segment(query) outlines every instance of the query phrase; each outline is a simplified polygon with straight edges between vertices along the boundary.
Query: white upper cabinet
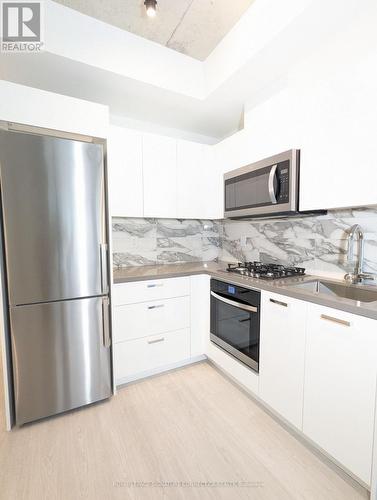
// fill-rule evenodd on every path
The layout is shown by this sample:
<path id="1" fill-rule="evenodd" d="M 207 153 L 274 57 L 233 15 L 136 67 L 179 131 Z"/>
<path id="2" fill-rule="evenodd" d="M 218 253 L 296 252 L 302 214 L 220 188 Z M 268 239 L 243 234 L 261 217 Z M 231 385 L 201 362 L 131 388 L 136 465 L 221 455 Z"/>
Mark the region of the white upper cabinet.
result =
<path id="1" fill-rule="evenodd" d="M 144 217 L 175 218 L 177 215 L 177 142 L 174 138 L 149 134 L 143 134 L 143 163 L 144 185 Z"/>
<path id="2" fill-rule="evenodd" d="M 137 131 L 111 125 L 109 134 L 107 154 L 108 158 L 109 185 L 110 205 L 110 212 L 112 216 L 135 217 L 143 217 L 143 176 L 142 153 L 142 134 Z"/>
<path id="3" fill-rule="evenodd" d="M 203 216 L 203 206 L 205 202 L 203 194 L 203 186 L 201 177 L 201 173 L 205 167 L 204 162 L 204 145 L 182 140 L 177 141 L 177 215 L 181 218 L 199 218 Z"/>
<path id="4" fill-rule="evenodd" d="M 376 92 L 377 82 L 377 54 L 375 50 L 367 59 L 358 61 L 350 72 L 350 67 L 344 68 L 342 72 L 327 79 L 325 84 L 314 84 L 310 90 L 310 97 L 305 98 L 305 111 L 301 124 L 306 133 L 302 135 L 301 202 L 301 210 L 308 210 L 321 208 L 352 207 L 376 204 L 377 162 L 377 143 L 375 139 L 375 132 L 377 128 L 377 96 Z"/>
<path id="5" fill-rule="evenodd" d="M 307 303 L 296 299 L 267 292 L 262 292 L 260 347 L 260 381 L 259 394 L 264 401 L 298 429 L 302 430 L 302 416 L 304 384 L 305 345 L 306 325 Z"/>
<path id="6" fill-rule="evenodd" d="M 222 218 L 221 189 L 220 175 L 214 165 L 212 147 L 207 145 L 181 140 L 177 142 L 177 218 L 204 219 L 217 219 Z"/>
<path id="7" fill-rule="evenodd" d="M 377 363 L 377 348 L 376 321 L 337 310 L 311 304 L 308 307 L 308 319 L 305 373 L 303 430 L 306 435 L 369 486 L 371 479 L 371 473 L 375 407 Z"/>
<path id="8" fill-rule="evenodd" d="M 116 126 L 111 126 L 108 141 L 108 157 L 110 208 L 112 216 L 166 218 L 205 219 L 219 219 L 223 217 L 222 175 L 214 160 L 214 150 L 212 146 L 184 140 L 178 140 L 169 137 L 141 132 Z"/>

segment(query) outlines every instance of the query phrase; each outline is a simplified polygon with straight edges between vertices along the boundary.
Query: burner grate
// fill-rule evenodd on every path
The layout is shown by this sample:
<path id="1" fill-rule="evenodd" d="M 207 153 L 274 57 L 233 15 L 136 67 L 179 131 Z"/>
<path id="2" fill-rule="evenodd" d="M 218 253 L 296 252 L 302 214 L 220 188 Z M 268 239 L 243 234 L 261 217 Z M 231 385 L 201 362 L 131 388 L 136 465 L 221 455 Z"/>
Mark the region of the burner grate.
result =
<path id="1" fill-rule="evenodd" d="M 290 266 L 285 266 L 280 264 L 270 263 L 264 263 L 255 261 L 253 262 L 248 262 L 233 264 L 228 264 L 227 271 L 250 277 L 265 279 L 278 279 L 295 276 L 301 276 L 305 275 L 305 268 Z"/>

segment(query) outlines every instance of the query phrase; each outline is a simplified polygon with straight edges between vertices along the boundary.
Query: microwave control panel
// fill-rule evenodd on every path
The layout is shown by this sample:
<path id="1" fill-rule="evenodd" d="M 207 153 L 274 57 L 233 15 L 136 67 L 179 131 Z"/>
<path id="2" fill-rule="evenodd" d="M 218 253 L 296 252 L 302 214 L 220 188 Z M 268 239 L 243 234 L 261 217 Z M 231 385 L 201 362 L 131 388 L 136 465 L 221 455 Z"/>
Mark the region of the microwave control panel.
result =
<path id="1" fill-rule="evenodd" d="M 279 163 L 277 169 L 278 187 L 277 200 L 279 204 L 286 203 L 290 202 L 289 201 L 290 175 L 290 168 L 289 161 L 284 161 L 286 162 Z"/>

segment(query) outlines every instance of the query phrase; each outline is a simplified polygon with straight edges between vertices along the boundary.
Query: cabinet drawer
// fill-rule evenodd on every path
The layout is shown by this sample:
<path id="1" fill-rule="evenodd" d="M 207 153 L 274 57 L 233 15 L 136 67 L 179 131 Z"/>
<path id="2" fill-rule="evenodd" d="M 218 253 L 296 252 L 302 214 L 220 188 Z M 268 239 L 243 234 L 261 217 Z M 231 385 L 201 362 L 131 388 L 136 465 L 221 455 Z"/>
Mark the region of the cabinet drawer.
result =
<path id="1" fill-rule="evenodd" d="M 190 284 L 189 277 L 185 277 L 181 278 L 172 278 L 160 280 L 146 281 L 141 281 L 114 285 L 113 290 L 113 303 L 115 306 L 149 301 L 189 295 L 190 293 Z"/>
<path id="2" fill-rule="evenodd" d="M 115 342 L 117 342 L 139 338 L 161 333 L 190 327 L 190 297 L 178 297 L 176 298 L 166 299 L 119 306 L 114 308 L 114 336 Z"/>
<path id="3" fill-rule="evenodd" d="M 172 364 L 190 358 L 190 329 L 183 329 L 165 334 L 143 338 L 125 342 L 118 343 L 114 345 L 115 376 L 117 381 L 121 380 L 136 374 Z"/>

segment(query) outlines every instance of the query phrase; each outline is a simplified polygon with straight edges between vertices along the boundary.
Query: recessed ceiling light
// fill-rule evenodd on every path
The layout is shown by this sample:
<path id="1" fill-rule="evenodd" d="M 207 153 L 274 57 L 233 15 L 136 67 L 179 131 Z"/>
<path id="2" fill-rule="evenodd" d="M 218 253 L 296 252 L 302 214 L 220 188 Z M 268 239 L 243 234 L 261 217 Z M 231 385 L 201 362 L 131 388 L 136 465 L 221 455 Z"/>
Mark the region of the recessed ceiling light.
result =
<path id="1" fill-rule="evenodd" d="M 145 0 L 144 3 L 148 17 L 155 17 L 156 14 L 157 0 Z"/>

